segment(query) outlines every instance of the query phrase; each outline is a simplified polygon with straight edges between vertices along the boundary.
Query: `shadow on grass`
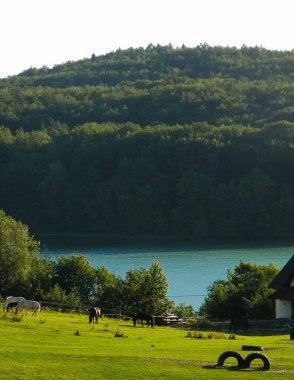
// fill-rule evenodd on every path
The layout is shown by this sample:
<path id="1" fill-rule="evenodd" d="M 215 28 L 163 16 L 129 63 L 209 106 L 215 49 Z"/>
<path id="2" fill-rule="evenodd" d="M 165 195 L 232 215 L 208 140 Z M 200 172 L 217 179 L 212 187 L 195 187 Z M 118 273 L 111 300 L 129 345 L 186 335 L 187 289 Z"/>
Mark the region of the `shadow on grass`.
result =
<path id="1" fill-rule="evenodd" d="M 124 324 L 120 324 L 117 326 L 121 327 L 134 329 L 135 328 L 141 328 L 154 329 L 156 326 L 153 327 L 145 325 L 142 328 L 142 325 L 138 323 L 136 327 L 132 326 L 134 325 L 127 324 L 129 325 Z"/>

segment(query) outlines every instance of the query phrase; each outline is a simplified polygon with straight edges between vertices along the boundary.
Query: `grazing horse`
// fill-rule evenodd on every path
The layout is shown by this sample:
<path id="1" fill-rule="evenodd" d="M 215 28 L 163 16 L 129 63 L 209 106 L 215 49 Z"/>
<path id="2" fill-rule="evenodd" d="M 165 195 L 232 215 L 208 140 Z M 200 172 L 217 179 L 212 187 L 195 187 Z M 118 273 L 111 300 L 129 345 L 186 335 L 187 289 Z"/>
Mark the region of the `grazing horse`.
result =
<path id="1" fill-rule="evenodd" d="M 22 297 L 21 297 L 8 296 L 5 301 L 3 308 L 3 311 L 7 311 L 12 307 L 14 306 L 10 306 L 9 307 L 8 309 L 8 305 L 12 303 L 14 304 L 24 300 L 26 299 Z M 17 305 L 13 305 L 15 306 Z"/>
<path id="2" fill-rule="evenodd" d="M 138 320 L 141 322 L 142 328 L 143 326 L 144 321 L 146 322 L 148 327 L 154 327 L 154 319 L 152 315 L 148 313 L 140 312 L 136 313 L 135 313 L 132 318 L 133 322 L 133 325 L 135 328 Z"/>
<path id="3" fill-rule="evenodd" d="M 29 309 L 33 310 L 33 312 L 32 316 L 36 316 L 38 311 L 39 313 L 41 309 L 40 303 L 36 301 L 32 300 L 23 300 L 18 303 L 16 310 L 17 312 L 20 311 L 25 310 L 25 315 L 27 315 L 27 310 Z"/>
<path id="4" fill-rule="evenodd" d="M 244 317 L 239 317 L 241 318 L 231 318 L 229 326 L 229 332 L 234 331 L 232 332 L 237 332 L 238 329 L 241 329 L 243 333 L 246 333 L 249 327 L 249 322 L 248 318 Z"/>
<path id="5" fill-rule="evenodd" d="M 94 323 L 98 324 L 98 318 L 101 317 L 101 309 L 97 307 L 91 307 L 89 310 L 89 324 Z"/>

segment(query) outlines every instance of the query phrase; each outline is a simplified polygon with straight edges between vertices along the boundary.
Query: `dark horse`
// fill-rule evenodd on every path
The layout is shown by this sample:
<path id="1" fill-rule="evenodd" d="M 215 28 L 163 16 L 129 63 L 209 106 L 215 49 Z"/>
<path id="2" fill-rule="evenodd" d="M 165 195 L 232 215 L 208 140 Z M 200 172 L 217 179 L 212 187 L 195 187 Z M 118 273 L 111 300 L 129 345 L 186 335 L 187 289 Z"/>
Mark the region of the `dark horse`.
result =
<path id="1" fill-rule="evenodd" d="M 231 318 L 229 326 L 229 332 L 237 332 L 238 328 L 239 329 L 244 333 L 246 333 L 249 327 L 249 321 L 247 317 L 241 317 L 237 318 Z"/>
<path id="2" fill-rule="evenodd" d="M 133 322 L 133 326 L 136 327 L 137 321 L 141 321 L 140 322 L 143 328 L 143 325 L 144 321 L 146 322 L 148 327 L 154 327 L 154 319 L 152 315 L 148 313 L 140 312 L 136 313 L 135 313 L 132 318 Z"/>
<path id="3" fill-rule="evenodd" d="M 7 311 L 7 312 L 11 309 L 17 306 L 18 304 L 18 302 L 12 302 L 8 304 L 6 309 Z"/>
<path id="4" fill-rule="evenodd" d="M 97 307 L 91 307 L 89 310 L 89 324 L 94 323 L 98 324 L 98 318 L 101 317 L 101 309 Z"/>

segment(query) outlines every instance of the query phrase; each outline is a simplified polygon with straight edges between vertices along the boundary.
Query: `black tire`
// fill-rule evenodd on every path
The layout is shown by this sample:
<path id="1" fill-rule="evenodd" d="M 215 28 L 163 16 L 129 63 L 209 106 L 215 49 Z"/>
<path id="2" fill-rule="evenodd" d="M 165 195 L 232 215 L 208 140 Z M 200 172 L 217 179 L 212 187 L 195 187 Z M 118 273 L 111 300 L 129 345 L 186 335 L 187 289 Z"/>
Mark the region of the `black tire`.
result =
<path id="1" fill-rule="evenodd" d="M 256 359 L 260 359 L 263 363 L 263 369 L 265 370 L 269 370 L 270 368 L 270 362 L 268 358 L 263 354 L 259 353 L 251 353 L 245 358 L 244 363 L 245 368 L 249 368 L 252 361 Z"/>
<path id="2" fill-rule="evenodd" d="M 244 360 L 243 358 L 238 352 L 234 351 L 227 351 L 225 352 L 219 356 L 219 357 L 217 365 L 219 366 L 223 366 L 226 359 L 231 357 L 236 359 L 238 363 L 238 367 L 240 368 L 244 368 Z"/>
<path id="3" fill-rule="evenodd" d="M 265 349 L 261 346 L 257 346 L 243 345 L 242 347 L 242 351 L 262 351 Z"/>

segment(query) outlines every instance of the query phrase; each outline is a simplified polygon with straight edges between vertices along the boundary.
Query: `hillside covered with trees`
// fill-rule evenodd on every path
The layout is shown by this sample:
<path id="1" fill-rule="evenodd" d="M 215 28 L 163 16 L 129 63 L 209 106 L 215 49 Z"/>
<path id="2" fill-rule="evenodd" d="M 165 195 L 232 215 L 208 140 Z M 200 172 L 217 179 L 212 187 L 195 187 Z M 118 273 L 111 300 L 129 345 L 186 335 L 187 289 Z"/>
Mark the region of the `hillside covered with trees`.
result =
<path id="1" fill-rule="evenodd" d="M 194 48 L 150 45 L 146 48 L 121 50 L 106 55 L 58 65 L 52 68 L 30 69 L 18 75 L 0 80 L 0 209 L 29 225 L 35 233 L 60 233 L 64 232 L 131 235 L 153 234 L 215 239 L 255 239 L 260 238 L 289 239 L 294 237 L 294 153 L 294 52 L 281 52 L 249 47 L 235 48 L 211 47 L 205 44 Z"/>

